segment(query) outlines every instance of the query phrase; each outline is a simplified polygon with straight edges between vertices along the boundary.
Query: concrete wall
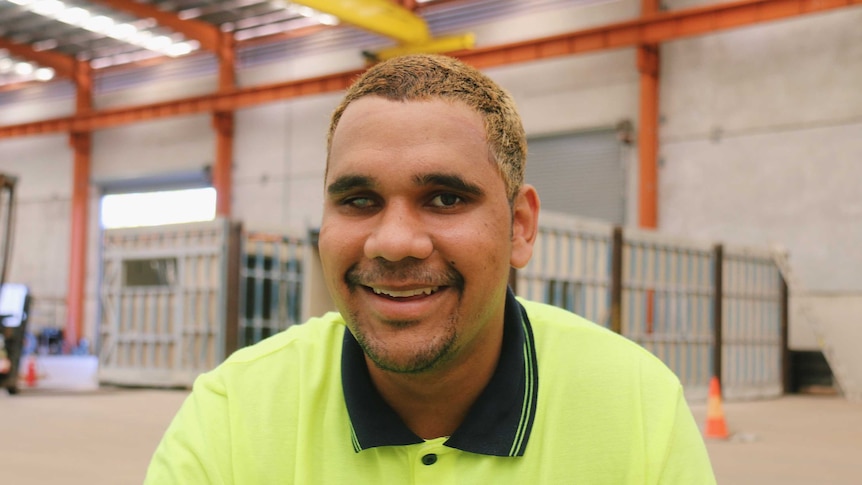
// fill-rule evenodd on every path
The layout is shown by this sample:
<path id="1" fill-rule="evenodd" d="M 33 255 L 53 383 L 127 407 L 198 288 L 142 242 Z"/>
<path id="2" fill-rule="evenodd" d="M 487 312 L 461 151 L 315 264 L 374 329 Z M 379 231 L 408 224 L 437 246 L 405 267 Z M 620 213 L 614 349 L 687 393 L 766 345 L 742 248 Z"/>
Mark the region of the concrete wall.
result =
<path id="1" fill-rule="evenodd" d="M 862 250 L 862 162 L 862 28 L 862 9 L 854 8 L 775 22 L 666 44 L 662 47 L 660 183 L 660 229 L 693 237 L 748 244 L 779 244 L 788 250 L 803 291 L 814 291 L 820 294 L 862 294 Z M 792 348 L 817 349 L 817 341 L 797 310 L 791 314 Z M 833 301 L 838 313 L 852 314 L 851 298 L 838 298 Z M 672 6 L 679 9 L 685 2 L 673 2 Z"/>
<path id="2" fill-rule="evenodd" d="M 862 265 L 862 251 L 857 250 L 862 239 L 862 163 L 862 53 L 862 9 L 849 9 L 666 44 L 663 50 L 661 153 L 661 228 L 698 237 L 728 239 L 743 243 L 780 243 L 789 249 L 800 277 L 810 288 L 825 291 L 862 291 L 862 279 L 856 269 Z"/>
<path id="3" fill-rule="evenodd" d="M 862 213 L 862 90 L 862 9 L 856 7 L 663 44 L 661 73 L 660 230 L 690 238 L 760 245 L 773 242 L 786 246 L 805 286 L 820 291 L 862 292 L 862 277 L 853 270 L 862 264 L 862 224 L 854 223 Z M 232 212 L 250 230 L 302 235 L 317 225 L 321 210 L 325 134 L 330 114 L 340 96 L 336 93 L 288 100 L 237 111 Z M 495 68 L 486 72 L 514 94 L 530 136 L 611 126 L 625 119 L 637 125 L 639 87 L 634 48 L 609 51 Z M 19 221 L 10 279 L 30 284 L 37 295 L 66 296 L 71 158 L 65 135 L 0 140 L 0 171 L 21 176 Z M 100 131 L 94 136 L 93 181 L 100 182 L 203 168 L 214 160 L 214 136 L 208 115 L 154 121 Z M 638 14 L 640 1 L 625 0 L 553 9 L 547 8 L 473 27 L 480 46 L 528 39 L 631 19 Z M 126 73 L 125 86 L 105 88 L 95 96 L 99 108 L 158 101 L 212 92 L 216 87 L 215 72 L 163 79 L 171 70 L 150 70 L 140 80 Z M 239 85 L 249 86 L 354 69 L 363 64 L 358 51 L 327 51 L 240 70 Z M 52 97 L 39 96 L 37 87 L 18 97 L 0 93 L 0 125 L 71 114 L 71 91 Z M 96 300 L 98 229 L 96 207 L 98 193 L 94 189 L 87 291 L 87 330 L 93 332 Z M 637 153 L 629 150 L 629 224 L 636 221 Z M 674 10 L 695 4 L 678 0 L 667 5 Z M 805 338 L 795 343 L 803 347 L 817 344 Z"/>

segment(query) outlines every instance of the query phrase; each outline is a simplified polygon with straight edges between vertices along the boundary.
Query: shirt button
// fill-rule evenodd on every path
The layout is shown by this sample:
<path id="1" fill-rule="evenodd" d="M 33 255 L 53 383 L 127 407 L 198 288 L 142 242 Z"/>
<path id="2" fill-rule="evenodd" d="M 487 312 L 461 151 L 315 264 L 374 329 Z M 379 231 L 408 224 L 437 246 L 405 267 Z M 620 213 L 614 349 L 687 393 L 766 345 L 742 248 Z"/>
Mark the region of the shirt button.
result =
<path id="1" fill-rule="evenodd" d="M 433 453 L 431 453 L 424 455 L 421 459 L 422 463 L 425 465 L 432 465 L 436 463 L 437 459 L 437 455 Z"/>

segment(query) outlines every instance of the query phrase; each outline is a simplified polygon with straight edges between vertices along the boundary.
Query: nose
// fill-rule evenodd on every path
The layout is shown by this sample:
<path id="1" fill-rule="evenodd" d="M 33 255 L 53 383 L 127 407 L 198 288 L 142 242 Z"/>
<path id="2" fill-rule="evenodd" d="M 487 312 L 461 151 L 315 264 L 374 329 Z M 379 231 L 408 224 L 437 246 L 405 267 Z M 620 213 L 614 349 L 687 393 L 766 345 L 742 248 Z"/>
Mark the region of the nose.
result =
<path id="1" fill-rule="evenodd" d="M 404 203 L 391 202 L 378 214 L 377 223 L 364 245 L 365 255 L 368 259 L 382 258 L 388 261 L 400 261 L 407 258 L 424 259 L 429 257 L 433 251 L 433 244 L 430 234 L 423 223 L 417 210 Z"/>

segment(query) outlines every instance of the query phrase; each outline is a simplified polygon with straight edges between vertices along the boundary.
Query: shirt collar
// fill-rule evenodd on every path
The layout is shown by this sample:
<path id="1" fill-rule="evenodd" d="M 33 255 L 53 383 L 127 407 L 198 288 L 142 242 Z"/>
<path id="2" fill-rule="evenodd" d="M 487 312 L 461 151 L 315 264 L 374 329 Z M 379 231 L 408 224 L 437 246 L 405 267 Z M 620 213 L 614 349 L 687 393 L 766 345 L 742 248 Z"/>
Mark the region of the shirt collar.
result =
<path id="1" fill-rule="evenodd" d="M 473 453 L 497 456 L 522 456 L 528 442 L 536 411 L 538 388 L 538 376 L 537 361 L 531 325 L 524 309 L 509 290 L 506 296 L 503 339 L 500 358 L 492 378 L 469 411 L 464 421 L 445 443 L 449 447 Z M 354 449 L 358 452 L 373 447 L 417 444 L 425 441 L 411 431 L 379 394 L 371 381 L 362 350 L 351 333 L 345 328 L 342 355 L 342 384 L 351 424 Z"/>

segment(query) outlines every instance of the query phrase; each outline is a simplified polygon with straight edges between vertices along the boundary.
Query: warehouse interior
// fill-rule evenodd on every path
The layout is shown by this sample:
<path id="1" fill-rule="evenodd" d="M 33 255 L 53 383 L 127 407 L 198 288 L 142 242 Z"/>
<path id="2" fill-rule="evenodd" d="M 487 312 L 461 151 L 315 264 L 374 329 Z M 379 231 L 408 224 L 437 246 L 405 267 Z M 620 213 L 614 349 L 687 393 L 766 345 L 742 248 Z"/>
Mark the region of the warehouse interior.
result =
<path id="1" fill-rule="evenodd" d="M 538 187 L 545 209 L 565 226 L 597 224 L 610 235 L 615 226 L 636 238 L 640 231 L 680 241 L 685 254 L 726 245 L 721 255 L 759 254 L 773 265 L 769 294 L 789 293 L 784 309 L 770 309 L 770 328 L 751 338 L 777 345 L 781 356 L 768 355 L 779 369 L 764 396 L 795 390 L 794 378 L 828 387 L 853 400 L 862 395 L 862 359 L 854 349 L 862 339 L 862 250 L 862 164 L 862 28 L 860 1 L 746 0 L 731 2 L 672 0 L 425 0 L 283 1 L 279 0 L 0 0 L 0 173 L 4 178 L 4 282 L 26 287 L 31 352 L 95 356 L 101 367 L 98 379 L 117 384 L 181 386 L 235 348 L 271 334 L 272 327 L 238 326 L 251 300 L 271 290 L 252 292 L 253 272 L 278 264 L 286 285 L 303 285 L 276 317 L 294 324 L 331 306 L 315 274 L 313 241 L 321 210 L 326 126 L 343 90 L 355 76 L 376 61 L 408 52 L 447 53 L 481 68 L 515 96 L 531 143 L 527 179 Z M 212 340 L 187 343 L 208 356 L 196 364 L 138 381 L 139 366 L 180 365 L 157 335 L 127 348 L 151 357 L 118 357 L 124 320 L 134 312 L 171 312 L 162 302 L 122 311 L 110 285 L 159 285 L 175 271 L 198 264 L 196 287 L 209 287 L 205 311 L 220 315 Z M 205 212 L 187 226 L 165 217 L 148 228 L 115 228 L 110 218 L 116 196 L 196 189 Z M 707 314 L 656 286 L 621 304 L 641 308 L 649 334 L 679 313 Z M 548 280 L 541 289 L 566 305 L 580 298 L 571 290 L 584 282 Z M 214 260 L 176 259 L 182 248 L 238 248 Z M 164 193 L 149 213 L 176 217 L 191 202 L 171 202 Z M 734 356 L 714 345 L 702 357 L 714 374 Z M 602 306 L 591 317 L 614 328 L 610 310 Z M 616 329 L 633 329 L 636 316 L 622 317 Z M 117 226 L 129 225 L 130 212 L 120 211 Z M 706 367 L 691 385 L 705 387 Z M 734 307 L 719 303 L 727 319 Z M 635 249 L 626 249 L 625 261 L 633 261 Z"/>

